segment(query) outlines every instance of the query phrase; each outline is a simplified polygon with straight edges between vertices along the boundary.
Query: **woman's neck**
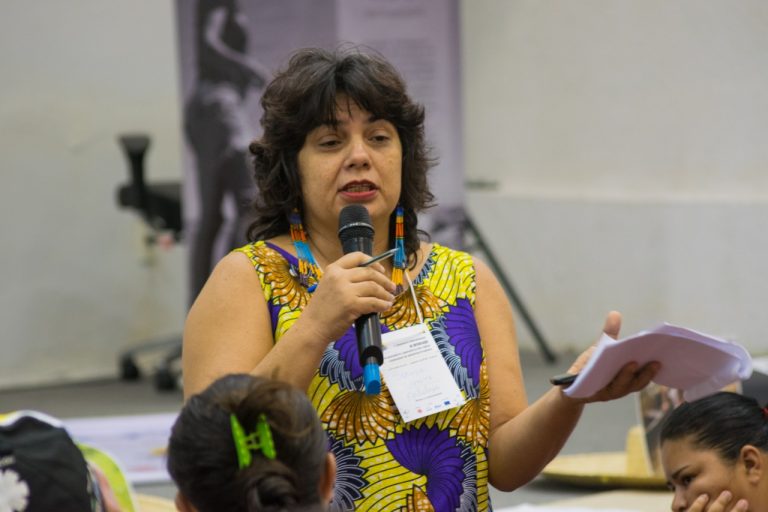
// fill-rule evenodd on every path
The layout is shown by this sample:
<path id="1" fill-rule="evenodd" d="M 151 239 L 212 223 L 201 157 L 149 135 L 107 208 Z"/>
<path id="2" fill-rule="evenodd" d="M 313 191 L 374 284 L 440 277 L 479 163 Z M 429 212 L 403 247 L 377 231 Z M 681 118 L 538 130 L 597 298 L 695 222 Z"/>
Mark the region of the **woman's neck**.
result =
<path id="1" fill-rule="evenodd" d="M 308 245 L 315 259 L 322 269 L 323 268 L 340 258 L 344 255 L 341 244 L 336 231 L 329 229 L 314 229 L 311 225 L 306 227 Z M 385 251 L 389 248 L 389 236 L 388 229 L 379 228 L 375 232 L 373 247 L 373 254 L 375 255 Z M 386 268 L 390 268 L 390 262 L 382 262 Z"/>

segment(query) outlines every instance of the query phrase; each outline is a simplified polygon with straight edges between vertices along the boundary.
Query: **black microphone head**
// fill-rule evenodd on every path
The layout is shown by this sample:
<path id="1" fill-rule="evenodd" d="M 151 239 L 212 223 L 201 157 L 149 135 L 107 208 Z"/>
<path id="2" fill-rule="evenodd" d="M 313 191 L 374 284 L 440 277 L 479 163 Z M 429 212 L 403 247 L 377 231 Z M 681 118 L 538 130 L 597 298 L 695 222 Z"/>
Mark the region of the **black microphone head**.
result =
<path id="1" fill-rule="evenodd" d="M 351 204 L 342 209 L 339 216 L 339 226 L 338 235 L 343 245 L 349 240 L 354 239 L 373 239 L 374 231 L 371 221 L 370 215 L 365 207 L 360 204 Z"/>

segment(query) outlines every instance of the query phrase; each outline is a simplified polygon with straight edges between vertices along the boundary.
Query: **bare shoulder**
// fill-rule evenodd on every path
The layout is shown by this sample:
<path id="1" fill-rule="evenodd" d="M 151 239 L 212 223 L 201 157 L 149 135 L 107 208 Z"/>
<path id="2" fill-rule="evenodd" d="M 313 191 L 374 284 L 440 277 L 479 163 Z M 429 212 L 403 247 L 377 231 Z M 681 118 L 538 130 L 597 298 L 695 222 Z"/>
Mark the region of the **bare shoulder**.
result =
<path id="1" fill-rule="evenodd" d="M 495 279 L 495 277 L 490 269 L 486 263 L 481 259 L 475 256 L 472 256 L 473 263 L 477 274 L 481 275 L 485 278 L 491 277 Z"/>
<path id="2" fill-rule="evenodd" d="M 493 272 L 483 260 L 472 257 L 475 267 L 475 280 L 476 284 L 475 301 L 476 315 L 482 331 L 483 326 L 494 331 L 502 331 L 497 335 L 487 338 L 486 342 L 489 347 L 497 342 L 504 341 L 516 346 L 514 318 L 512 314 L 512 307 L 507 296 Z"/>
<path id="3" fill-rule="evenodd" d="M 504 293 L 498 280 L 494 273 L 484 261 L 478 257 L 472 256 L 473 265 L 474 267 L 478 291 L 482 290 L 483 294 L 493 295 L 504 294 Z"/>
<path id="4" fill-rule="evenodd" d="M 522 371 L 519 358 L 514 319 L 511 305 L 504 290 L 495 275 L 485 262 L 473 256 L 476 276 L 476 291 L 475 314 L 480 335 L 485 349 L 491 395 L 491 432 L 495 431 L 498 427 L 521 412 L 528 404 L 522 377 Z"/>
<path id="5" fill-rule="evenodd" d="M 210 277 L 203 290 L 217 293 L 220 292 L 230 292 L 249 289 L 259 284 L 258 275 L 254 268 L 252 263 L 246 254 L 239 252 L 231 252 L 220 260 L 213 270 Z"/>
<path id="6" fill-rule="evenodd" d="M 233 273 L 237 274 L 246 272 L 250 273 L 254 273 L 253 264 L 245 253 L 237 251 L 233 251 L 224 256 L 215 267 L 213 273 L 221 273 L 225 275 Z"/>
<path id="7" fill-rule="evenodd" d="M 264 302 L 263 294 L 258 292 L 261 288 L 259 277 L 250 259 L 246 254 L 239 252 L 231 252 L 221 259 L 216 265 L 190 310 L 187 323 L 195 324 L 199 321 L 218 323 L 215 319 L 230 318 L 238 313 L 245 316 L 255 308 L 260 307 L 260 302 Z"/>
<path id="8" fill-rule="evenodd" d="M 422 266 L 429 257 L 433 249 L 434 244 L 431 242 L 421 241 L 417 257 L 418 256 L 417 265 Z"/>
<path id="9" fill-rule="evenodd" d="M 512 343 L 516 344 L 514 332 L 514 320 L 511 305 L 505 292 L 494 273 L 485 262 L 478 258 L 472 257 L 475 269 L 476 291 L 476 312 L 480 323 L 488 322 L 495 329 L 501 327 L 505 333 L 504 338 L 508 338 Z M 489 338 L 489 343 L 493 342 Z"/>
<path id="10" fill-rule="evenodd" d="M 220 260 L 192 306 L 186 320 L 184 334 L 183 365 L 185 396 L 201 391 L 218 376 L 228 373 L 250 372 L 272 347 L 272 337 L 266 300 L 261 292 L 259 277 L 247 255 L 239 252 L 232 252 Z"/>

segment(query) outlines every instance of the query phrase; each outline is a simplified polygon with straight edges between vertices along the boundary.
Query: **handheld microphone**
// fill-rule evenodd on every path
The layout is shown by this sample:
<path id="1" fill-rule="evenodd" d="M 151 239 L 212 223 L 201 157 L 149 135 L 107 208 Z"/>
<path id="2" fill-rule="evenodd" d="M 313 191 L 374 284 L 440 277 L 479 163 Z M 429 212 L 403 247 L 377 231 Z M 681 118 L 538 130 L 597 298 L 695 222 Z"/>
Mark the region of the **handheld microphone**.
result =
<path id="1" fill-rule="evenodd" d="M 360 364 L 363 369 L 363 378 L 366 394 L 373 395 L 380 393 L 381 381 L 379 367 L 383 362 L 383 357 L 379 317 L 377 313 L 370 313 L 355 319 L 355 326 Z M 359 251 L 372 256 L 374 231 L 369 214 L 366 208 L 359 204 L 352 204 L 343 208 L 339 216 L 339 226 L 338 235 L 342 244 L 344 254 Z"/>

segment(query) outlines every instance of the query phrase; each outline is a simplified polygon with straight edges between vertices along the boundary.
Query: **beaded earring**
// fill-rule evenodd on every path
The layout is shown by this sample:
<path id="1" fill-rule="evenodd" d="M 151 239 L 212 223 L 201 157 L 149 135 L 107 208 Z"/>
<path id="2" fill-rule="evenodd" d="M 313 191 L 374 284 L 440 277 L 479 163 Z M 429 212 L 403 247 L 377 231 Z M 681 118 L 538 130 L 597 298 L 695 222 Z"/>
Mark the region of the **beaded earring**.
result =
<path id="1" fill-rule="evenodd" d="M 404 288 L 404 271 L 406 267 L 406 257 L 404 239 L 404 211 L 402 206 L 398 205 L 396 209 L 395 236 L 395 249 L 397 250 L 394 256 L 392 275 L 391 279 L 396 287 L 396 294 L 400 294 Z"/>
<path id="2" fill-rule="evenodd" d="M 313 256 L 307 242 L 307 238 L 298 209 L 294 209 L 289 217 L 291 239 L 296 250 L 299 268 L 299 282 L 310 291 L 313 291 L 322 275 L 322 271 Z"/>
<path id="3" fill-rule="evenodd" d="M 313 256 L 307 242 L 307 237 L 298 210 L 294 209 L 289 217 L 291 239 L 296 250 L 299 268 L 299 281 L 311 294 L 322 276 L 322 271 Z M 404 289 L 404 271 L 406 267 L 406 258 L 404 238 L 404 208 L 398 205 L 395 214 L 395 252 L 391 279 L 396 287 L 396 294 L 400 294 Z"/>

